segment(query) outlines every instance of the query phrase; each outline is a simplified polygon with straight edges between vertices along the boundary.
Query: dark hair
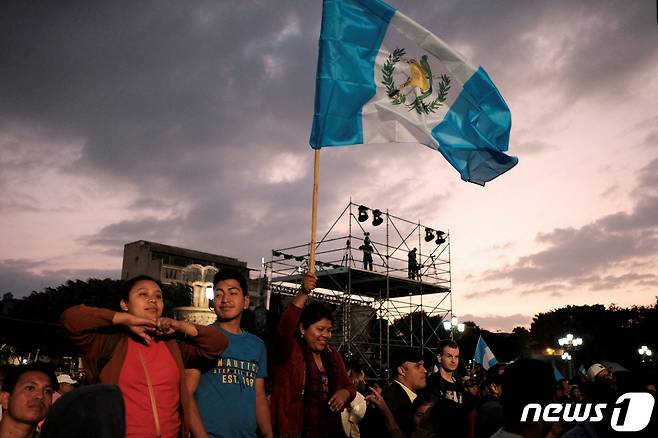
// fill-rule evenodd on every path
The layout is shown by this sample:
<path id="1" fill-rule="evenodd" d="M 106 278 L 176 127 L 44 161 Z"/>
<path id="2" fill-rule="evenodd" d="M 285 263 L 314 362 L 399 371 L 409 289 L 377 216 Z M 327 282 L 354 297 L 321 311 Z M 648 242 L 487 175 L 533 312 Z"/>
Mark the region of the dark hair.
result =
<path id="1" fill-rule="evenodd" d="M 41 438 L 58 438 L 63 437 L 72 438 L 93 436 L 95 438 L 112 438 L 125 436 L 125 407 L 121 391 L 117 385 L 95 384 L 82 387 L 65 394 L 58 399 L 57 403 L 53 404 L 46 417 L 41 432 Z"/>
<path id="2" fill-rule="evenodd" d="M 446 348 L 447 347 L 455 349 L 459 349 L 458 343 L 451 339 L 445 339 L 440 341 L 438 345 L 437 354 L 442 355 L 443 355 L 445 347 Z"/>
<path id="3" fill-rule="evenodd" d="M 128 301 L 130 292 L 139 281 L 147 280 L 156 283 L 161 290 L 163 290 L 163 285 L 159 281 L 152 277 L 144 274 L 138 275 L 127 280 L 123 283 L 121 291 L 122 300 Z"/>
<path id="4" fill-rule="evenodd" d="M 502 375 L 506 367 L 506 364 L 498 363 L 489 368 L 486 373 L 485 382 L 486 385 L 495 384 L 500 385 L 502 381 Z"/>
<path id="5" fill-rule="evenodd" d="M 40 372 L 46 375 L 49 379 L 54 390 L 58 389 L 59 385 L 52 365 L 42 362 L 32 362 L 27 364 L 15 366 L 8 369 L 3 382 L 1 391 L 11 393 L 13 392 L 18 381 L 22 375 L 28 372 Z"/>
<path id="6" fill-rule="evenodd" d="M 323 319 L 328 319 L 333 325 L 334 321 L 334 318 L 331 310 L 322 304 L 318 302 L 314 302 L 307 305 L 303 310 L 300 317 L 299 322 L 305 330 L 311 325 Z"/>
<path id="7" fill-rule="evenodd" d="M 421 350 L 417 348 L 409 347 L 400 347 L 398 348 L 392 349 L 389 359 L 389 363 L 391 374 L 395 376 L 399 375 L 398 369 L 406 362 L 417 363 L 423 360 L 423 354 Z"/>
<path id="8" fill-rule="evenodd" d="M 414 413 L 420 407 L 427 404 L 432 404 L 433 406 L 436 402 L 436 397 L 429 393 L 425 392 L 421 392 L 414 400 L 412 403 L 412 409 Z"/>
<path id="9" fill-rule="evenodd" d="M 519 425 L 523 409 L 528 403 L 537 403 L 543 405 L 552 402 L 555 382 L 553 372 L 549 364 L 535 359 L 519 359 L 506 367 L 502 377 L 502 392 L 501 401 L 505 418 L 505 426 L 509 428 Z"/>
<path id="10" fill-rule="evenodd" d="M 213 286 L 216 286 L 218 282 L 231 279 L 238 281 L 242 290 L 243 296 L 248 296 L 248 284 L 244 276 L 240 271 L 231 268 L 227 268 L 223 269 L 216 273 L 213 279 Z"/>

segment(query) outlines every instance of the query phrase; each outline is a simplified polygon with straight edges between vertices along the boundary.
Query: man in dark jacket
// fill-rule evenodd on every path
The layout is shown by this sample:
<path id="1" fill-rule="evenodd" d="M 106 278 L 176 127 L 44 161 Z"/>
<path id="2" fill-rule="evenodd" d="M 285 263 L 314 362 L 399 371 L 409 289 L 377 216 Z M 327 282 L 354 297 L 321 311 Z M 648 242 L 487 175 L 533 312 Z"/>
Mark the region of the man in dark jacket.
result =
<path id="1" fill-rule="evenodd" d="M 401 349 L 392 355 L 390 361 L 390 368 L 394 375 L 394 379 L 389 386 L 382 393 L 382 397 L 392 413 L 401 431 L 407 435 L 411 433 L 413 427 L 412 410 L 412 404 L 416 397 L 418 392 L 426 386 L 426 371 L 421 351 L 416 349 Z M 360 426 L 362 437 L 385 437 L 387 434 L 381 413 L 373 407 L 369 407 Z"/>

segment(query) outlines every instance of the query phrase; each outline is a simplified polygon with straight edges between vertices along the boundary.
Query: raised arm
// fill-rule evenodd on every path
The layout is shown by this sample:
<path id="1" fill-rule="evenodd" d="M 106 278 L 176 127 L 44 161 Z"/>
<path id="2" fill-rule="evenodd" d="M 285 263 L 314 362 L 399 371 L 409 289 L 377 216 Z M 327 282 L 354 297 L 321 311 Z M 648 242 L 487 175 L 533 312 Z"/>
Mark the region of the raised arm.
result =
<path id="1" fill-rule="evenodd" d="M 138 317 L 129 313 L 123 312 L 118 312 L 108 309 L 92 307 L 84 305 L 78 305 L 67 309 L 61 315 L 60 320 L 71 339 L 82 349 L 89 346 L 100 329 L 107 328 L 113 326 L 123 326 L 144 340 L 147 344 L 151 342 L 157 326 L 155 321 L 149 319 Z"/>
<path id="2" fill-rule="evenodd" d="M 191 360 L 198 358 L 212 360 L 218 358 L 228 345 L 228 339 L 224 333 L 217 329 L 211 326 L 203 326 L 181 321 L 172 320 L 179 324 L 180 328 L 179 331 L 185 335 L 184 341 L 180 345 L 182 356 L 185 363 Z"/>
<path id="3" fill-rule="evenodd" d="M 299 308 L 303 308 L 308 300 L 309 296 L 315 288 L 317 283 L 317 279 L 316 274 L 307 272 L 304 276 L 302 281 L 302 285 L 298 294 L 292 299 L 292 304 Z"/>

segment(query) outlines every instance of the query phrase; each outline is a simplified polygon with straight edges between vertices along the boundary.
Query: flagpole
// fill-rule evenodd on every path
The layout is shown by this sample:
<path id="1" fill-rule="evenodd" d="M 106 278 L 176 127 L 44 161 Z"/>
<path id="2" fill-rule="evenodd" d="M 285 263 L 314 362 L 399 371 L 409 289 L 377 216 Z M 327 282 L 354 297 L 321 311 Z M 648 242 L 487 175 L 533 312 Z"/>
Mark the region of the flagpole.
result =
<path id="1" fill-rule="evenodd" d="M 320 153 L 320 148 L 314 150 L 314 177 L 313 186 L 312 205 L 311 228 L 311 240 L 309 250 L 309 273 L 315 273 L 316 238 L 317 218 L 318 194 L 319 167 Z"/>

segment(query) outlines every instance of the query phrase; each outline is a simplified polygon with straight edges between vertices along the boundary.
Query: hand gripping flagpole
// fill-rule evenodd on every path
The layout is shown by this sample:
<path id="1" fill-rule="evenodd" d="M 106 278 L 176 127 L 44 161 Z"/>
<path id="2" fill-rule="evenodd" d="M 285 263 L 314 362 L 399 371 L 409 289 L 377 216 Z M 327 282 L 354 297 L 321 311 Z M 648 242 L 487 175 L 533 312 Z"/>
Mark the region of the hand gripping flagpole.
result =
<path id="1" fill-rule="evenodd" d="M 311 241 L 309 245 L 309 273 L 315 273 L 316 238 L 317 219 L 318 197 L 319 162 L 320 156 L 320 149 L 314 149 L 314 180 L 313 185 L 312 206 L 311 229 Z"/>

